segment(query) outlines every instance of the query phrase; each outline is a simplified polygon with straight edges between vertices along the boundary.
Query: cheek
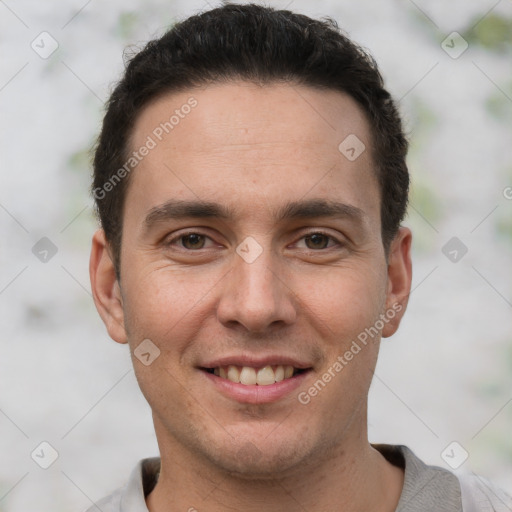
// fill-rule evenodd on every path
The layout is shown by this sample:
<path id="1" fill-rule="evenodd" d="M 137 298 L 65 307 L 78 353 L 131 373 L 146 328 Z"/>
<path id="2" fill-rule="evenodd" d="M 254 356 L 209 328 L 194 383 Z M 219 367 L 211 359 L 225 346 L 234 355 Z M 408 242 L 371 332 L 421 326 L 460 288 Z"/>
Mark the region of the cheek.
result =
<path id="1" fill-rule="evenodd" d="M 385 290 L 386 285 L 385 276 L 368 267 L 366 272 L 360 269 L 348 268 L 336 268 L 326 269 L 321 273 L 312 274 L 307 276 L 303 274 L 294 281 L 294 289 L 303 302 L 303 313 L 323 336 L 324 340 L 331 340 L 331 344 L 337 348 L 341 347 L 350 339 L 355 339 L 360 332 L 374 324 L 382 310 L 385 300 Z"/>
<path id="2" fill-rule="evenodd" d="M 204 301 L 208 299 L 208 294 L 218 279 L 192 270 L 178 272 L 170 268 L 163 269 L 150 266 L 138 268 L 133 264 L 131 273 L 124 286 L 123 301 L 125 320 L 135 373 L 142 392 L 154 410 L 165 415 L 168 407 L 178 407 L 183 410 L 192 405 L 193 398 L 184 390 L 193 370 L 183 363 L 183 358 L 195 339 L 199 339 L 202 322 L 199 317 L 202 311 L 204 317 Z M 148 338 L 157 348 L 158 356 L 148 365 L 137 358 L 137 347 Z"/>
<path id="3" fill-rule="evenodd" d="M 171 268 L 157 268 L 149 265 L 144 269 L 133 268 L 123 291 L 123 304 L 125 315 L 125 323 L 127 328 L 130 344 L 135 345 L 145 338 L 149 338 L 162 350 L 181 351 L 200 324 L 198 317 L 220 277 L 217 273 L 201 271 L 191 268 L 184 271 Z"/>
<path id="4" fill-rule="evenodd" d="M 325 286 L 308 286 L 308 316 L 310 323 L 317 322 L 313 329 L 322 336 L 321 345 L 325 355 L 325 360 L 316 375 L 316 380 L 300 390 L 297 398 L 304 407 L 302 413 L 310 418 L 317 418 L 326 435 L 339 436 L 339 426 L 359 412 L 364 405 L 376 364 L 379 348 L 379 335 L 371 330 L 382 312 L 385 301 L 386 277 L 368 269 L 367 273 L 348 269 L 332 269 Z"/>
<path id="5" fill-rule="evenodd" d="M 151 265 L 138 269 L 133 261 L 132 272 L 126 274 L 128 280 L 123 287 L 123 301 L 126 326 L 130 343 L 133 348 L 144 339 L 148 338 L 154 341 L 162 351 L 182 352 L 195 337 L 208 319 L 215 318 L 215 306 L 222 298 L 218 296 L 218 290 L 223 288 L 221 280 L 230 278 L 229 274 L 219 268 L 206 269 L 200 266 L 179 269 L 168 266 L 164 268 Z M 342 267 L 286 269 L 284 279 L 287 285 L 285 293 L 296 309 L 298 322 L 309 324 L 309 328 L 318 333 L 324 342 L 344 340 L 356 336 L 367 327 L 371 326 L 382 311 L 385 298 L 385 275 L 375 271 L 376 261 L 367 265 L 348 264 Z"/>

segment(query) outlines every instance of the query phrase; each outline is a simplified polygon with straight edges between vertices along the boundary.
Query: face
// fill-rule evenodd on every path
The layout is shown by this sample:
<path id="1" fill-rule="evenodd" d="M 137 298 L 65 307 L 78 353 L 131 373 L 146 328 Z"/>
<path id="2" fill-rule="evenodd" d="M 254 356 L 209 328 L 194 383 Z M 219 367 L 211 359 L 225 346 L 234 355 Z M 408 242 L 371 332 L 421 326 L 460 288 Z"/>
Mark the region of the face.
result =
<path id="1" fill-rule="evenodd" d="M 261 86 L 239 82 L 166 95 L 145 108 L 134 127 L 131 150 L 153 145 L 132 173 L 125 202 L 120 279 L 118 284 L 101 230 L 95 235 L 90 269 L 96 303 L 113 339 L 129 343 L 139 384 L 153 411 L 155 426 L 162 453 L 177 447 L 192 458 L 248 476 L 282 473 L 324 459 L 330 454 L 359 446 L 366 436 L 366 402 L 381 335 L 390 336 L 398 327 L 410 288 L 409 231 L 402 228 L 392 245 L 387 261 L 381 238 L 380 198 L 368 122 L 356 102 L 342 93 L 288 85 Z M 175 111 L 177 115 L 167 133 L 161 127 Z"/>

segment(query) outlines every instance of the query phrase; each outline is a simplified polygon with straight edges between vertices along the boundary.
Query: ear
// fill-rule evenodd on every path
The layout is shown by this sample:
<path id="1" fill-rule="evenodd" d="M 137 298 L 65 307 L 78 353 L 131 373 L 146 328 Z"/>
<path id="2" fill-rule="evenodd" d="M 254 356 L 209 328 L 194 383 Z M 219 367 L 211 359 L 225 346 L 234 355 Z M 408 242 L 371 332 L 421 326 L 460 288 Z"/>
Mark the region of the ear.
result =
<path id="1" fill-rule="evenodd" d="M 409 228 L 401 227 L 391 244 L 389 251 L 388 262 L 388 284 L 386 298 L 386 316 L 389 320 L 385 325 L 382 332 L 382 337 L 388 337 L 394 334 L 398 328 L 407 306 L 411 287 L 412 277 L 412 267 L 410 249 L 411 251 L 412 234 Z"/>
<path id="2" fill-rule="evenodd" d="M 101 229 L 95 232 L 92 241 L 89 270 L 93 297 L 97 310 L 103 321 L 111 338 L 118 343 L 127 343 L 127 337 L 124 325 L 124 314 L 120 287 L 116 275 L 115 269 L 112 258 L 109 251 L 109 246 L 104 231 Z"/>

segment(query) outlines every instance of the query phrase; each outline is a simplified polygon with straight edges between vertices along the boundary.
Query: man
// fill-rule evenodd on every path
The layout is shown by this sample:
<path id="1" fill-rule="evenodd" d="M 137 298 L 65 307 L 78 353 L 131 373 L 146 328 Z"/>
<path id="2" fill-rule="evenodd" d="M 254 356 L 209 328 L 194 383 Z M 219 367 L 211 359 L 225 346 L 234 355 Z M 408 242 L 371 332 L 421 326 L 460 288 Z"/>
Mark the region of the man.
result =
<path id="1" fill-rule="evenodd" d="M 110 99 L 95 154 L 93 191 L 102 228 L 93 237 L 90 271 L 95 303 L 112 339 L 129 345 L 139 386 L 151 407 L 161 458 L 141 460 L 125 486 L 90 509 L 115 512 L 228 511 L 435 511 L 502 510 L 508 499 L 480 479 L 461 485 L 457 477 L 444 469 L 424 465 L 406 446 L 370 445 L 367 435 L 367 398 L 381 339 L 395 333 L 406 308 L 411 285 L 411 230 L 400 226 L 406 211 L 409 180 L 406 162 L 407 145 L 396 108 L 372 59 L 337 30 L 335 23 L 315 21 L 303 15 L 256 6 L 227 5 L 184 20 L 132 58 Z"/>

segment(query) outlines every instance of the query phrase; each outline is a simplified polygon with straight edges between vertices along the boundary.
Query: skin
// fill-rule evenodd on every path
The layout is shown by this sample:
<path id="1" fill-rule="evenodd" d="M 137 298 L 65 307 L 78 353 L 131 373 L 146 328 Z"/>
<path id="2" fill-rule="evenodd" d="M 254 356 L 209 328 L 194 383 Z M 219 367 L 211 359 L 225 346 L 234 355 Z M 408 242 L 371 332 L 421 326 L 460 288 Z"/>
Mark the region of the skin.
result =
<path id="1" fill-rule="evenodd" d="M 260 86 L 239 81 L 165 95 L 144 108 L 133 129 L 132 148 L 139 148 L 156 127 L 193 95 L 199 104 L 142 161 L 130 177 L 123 222 L 120 282 L 116 280 L 110 249 L 101 229 L 93 237 L 90 270 L 94 301 L 112 339 L 133 349 L 148 338 L 160 349 L 160 356 L 148 367 L 133 357 L 137 380 L 152 409 L 162 463 L 159 482 L 146 500 L 150 512 L 193 510 L 214 512 L 231 510 L 260 511 L 305 510 L 312 512 L 341 510 L 360 511 L 395 511 L 403 484 L 403 471 L 387 462 L 367 441 L 367 397 L 381 339 L 396 332 L 407 304 L 411 284 L 410 231 L 401 227 L 386 256 L 381 239 L 380 198 L 368 122 L 357 104 L 346 94 L 286 84 Z M 262 355 L 270 352 L 300 358 L 312 367 L 297 390 L 276 402 L 264 404 L 240 403 L 221 394 L 197 367 L 209 359 L 233 353 Z M 149 211 L 171 199 L 211 201 L 232 207 L 236 215 L 229 219 L 161 219 L 148 227 L 144 223 Z M 305 406 L 296 399 L 299 392 L 308 390 L 350 347 L 353 340 L 393 306 L 401 311 Z M 335 200 L 360 209 L 361 217 L 288 219 L 277 222 L 273 213 L 286 202 L 311 199 Z M 352 163 L 337 148 L 350 133 L 365 143 L 366 150 Z M 250 235 L 263 250 L 256 260 L 249 264 L 236 253 L 237 246 Z M 319 231 L 328 235 L 314 242 L 306 236 Z M 178 238 L 190 230 L 206 238 Z"/>

